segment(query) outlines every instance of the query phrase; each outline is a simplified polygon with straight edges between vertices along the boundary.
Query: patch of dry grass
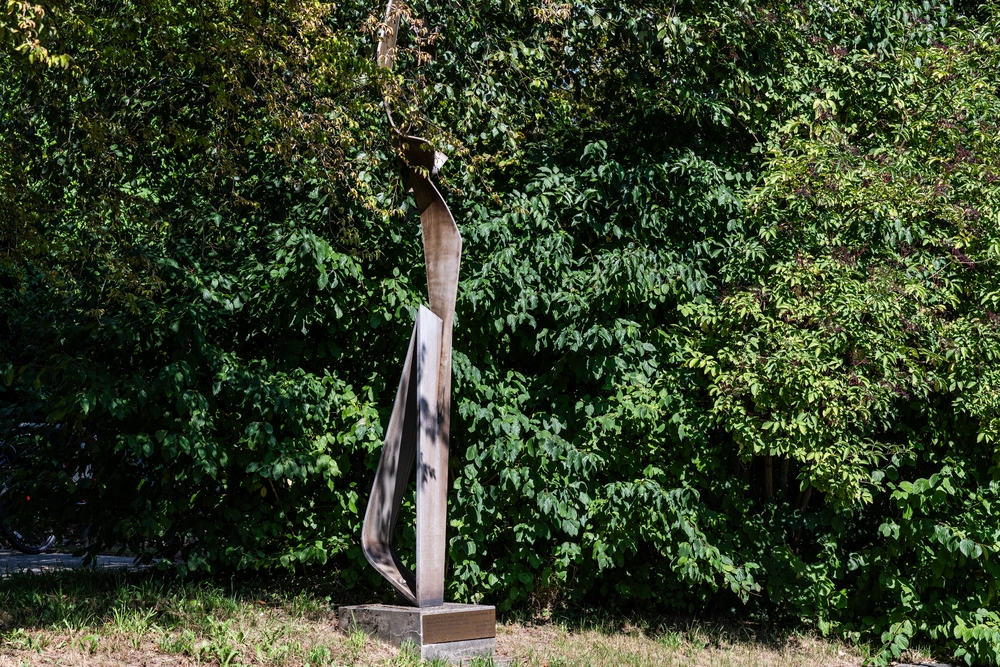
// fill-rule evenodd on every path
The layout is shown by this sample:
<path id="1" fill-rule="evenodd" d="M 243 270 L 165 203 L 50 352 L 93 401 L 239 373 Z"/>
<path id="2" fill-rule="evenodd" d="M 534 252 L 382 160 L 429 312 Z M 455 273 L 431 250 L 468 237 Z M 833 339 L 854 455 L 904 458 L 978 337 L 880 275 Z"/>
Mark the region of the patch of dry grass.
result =
<path id="1" fill-rule="evenodd" d="M 838 643 L 793 634 L 771 637 L 764 640 L 752 633 L 741 633 L 725 627 L 711 628 L 693 623 L 680 630 L 667 626 L 655 630 L 627 624 L 623 627 L 610 627 L 599 624 L 587 627 L 570 628 L 556 624 L 528 627 L 518 624 L 509 624 L 498 628 L 497 654 L 527 667 L 814 667 L 858 667 L 864 659 L 857 650 Z"/>
<path id="2" fill-rule="evenodd" d="M 0 580 L 0 667 L 63 665 L 74 667 L 195 665 L 300 667 L 337 666 L 419 667 L 419 660 L 412 654 L 373 640 L 360 633 L 349 636 L 337 631 L 335 614 L 327 600 L 308 594 L 284 595 L 251 590 L 229 591 L 207 584 L 169 584 L 150 577 L 78 572 L 47 575 L 21 575 Z M 512 621 L 498 626 L 497 662 L 522 667 L 757 667 L 858 667 L 863 661 L 860 652 L 838 643 L 793 634 L 773 635 L 738 627 L 639 621 L 527 624 Z"/>

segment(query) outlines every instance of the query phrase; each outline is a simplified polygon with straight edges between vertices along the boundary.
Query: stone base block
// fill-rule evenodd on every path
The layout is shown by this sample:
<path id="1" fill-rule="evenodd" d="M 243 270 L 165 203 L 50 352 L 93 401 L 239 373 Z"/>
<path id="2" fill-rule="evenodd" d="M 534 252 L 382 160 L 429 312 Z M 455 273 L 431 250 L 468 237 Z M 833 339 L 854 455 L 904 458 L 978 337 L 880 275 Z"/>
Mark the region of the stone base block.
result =
<path id="1" fill-rule="evenodd" d="M 476 657 L 492 657 L 494 652 L 496 620 L 494 606 L 446 603 L 440 606 L 420 608 L 390 605 L 341 606 L 338 611 L 339 628 L 346 633 L 359 629 L 397 646 L 409 642 L 419 649 L 421 658 L 427 660 L 436 659 L 459 665 L 467 663 Z"/>
<path id="2" fill-rule="evenodd" d="M 467 665 L 476 657 L 490 658 L 494 655 L 495 645 L 495 638 L 486 638 L 481 639 L 431 644 L 427 644 L 420 647 L 420 655 L 422 660 L 439 660 L 456 665 Z"/>

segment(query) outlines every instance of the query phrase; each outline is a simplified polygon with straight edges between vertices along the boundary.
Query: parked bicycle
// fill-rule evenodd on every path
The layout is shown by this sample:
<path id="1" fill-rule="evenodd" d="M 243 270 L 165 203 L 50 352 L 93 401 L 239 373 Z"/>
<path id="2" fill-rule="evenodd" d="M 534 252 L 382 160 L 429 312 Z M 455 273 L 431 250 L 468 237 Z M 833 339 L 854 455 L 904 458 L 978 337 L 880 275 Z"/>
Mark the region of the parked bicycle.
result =
<path id="1" fill-rule="evenodd" d="M 32 518 L 30 495 L 22 495 L 14 491 L 7 485 L 18 457 L 18 453 L 14 445 L 8 442 L 0 442 L 0 534 L 16 549 L 26 554 L 42 554 L 55 543 L 55 536 Z M 16 517 L 16 522 L 14 519 L 8 520 L 8 517 Z"/>

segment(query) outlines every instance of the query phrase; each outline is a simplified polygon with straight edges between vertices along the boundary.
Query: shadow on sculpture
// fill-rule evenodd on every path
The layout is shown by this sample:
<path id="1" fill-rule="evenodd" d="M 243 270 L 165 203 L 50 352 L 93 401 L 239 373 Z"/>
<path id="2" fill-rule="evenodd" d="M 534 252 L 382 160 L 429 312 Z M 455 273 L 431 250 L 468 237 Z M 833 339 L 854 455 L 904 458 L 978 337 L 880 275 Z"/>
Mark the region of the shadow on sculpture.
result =
<path id="1" fill-rule="evenodd" d="M 396 589 L 405 600 L 418 608 L 443 604 L 447 516 L 447 481 L 451 385 L 452 335 L 462 242 L 455 220 L 431 179 L 444 163 L 444 155 L 431 149 L 425 139 L 403 135 L 393 122 L 391 111 L 387 109 L 394 144 L 402 155 L 407 184 L 415 196 L 420 213 L 428 289 L 429 308 L 421 306 L 415 323 L 388 427 L 384 447 L 364 522 L 361 547 L 367 559 Z M 401 562 L 394 549 L 394 534 L 400 506 L 415 461 L 418 474 L 416 494 L 416 573 L 411 573 Z M 400 14 L 390 0 L 376 58 L 381 67 L 392 68 Z"/>
<path id="2" fill-rule="evenodd" d="M 370 564 L 398 591 L 398 597 L 413 607 L 382 605 L 343 607 L 340 611 L 340 625 L 346 630 L 357 627 L 397 644 L 411 640 L 420 647 L 422 658 L 460 662 L 473 656 L 492 655 L 495 635 L 495 610 L 492 606 L 445 604 L 444 599 L 444 572 L 446 549 L 448 465 L 451 395 L 452 336 L 462 243 L 457 224 L 432 180 L 446 160 L 443 154 L 433 150 L 426 140 L 401 133 L 386 105 L 393 143 L 402 158 L 407 187 L 414 194 L 420 215 L 428 288 L 428 306 L 420 306 L 412 332 L 362 530 L 362 550 Z M 416 472 L 416 540 L 415 573 L 406 568 L 395 551 L 394 536 L 401 504 L 414 468 Z M 377 51 L 378 66 L 393 67 L 400 14 L 394 0 L 389 1 Z"/>

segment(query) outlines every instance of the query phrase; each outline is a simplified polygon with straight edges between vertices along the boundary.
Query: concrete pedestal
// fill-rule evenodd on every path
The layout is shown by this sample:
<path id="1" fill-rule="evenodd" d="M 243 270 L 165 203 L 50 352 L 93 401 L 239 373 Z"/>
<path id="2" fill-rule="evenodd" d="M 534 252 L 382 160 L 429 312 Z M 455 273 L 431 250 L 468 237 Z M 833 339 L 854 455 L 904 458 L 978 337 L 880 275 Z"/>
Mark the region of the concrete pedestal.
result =
<path id="1" fill-rule="evenodd" d="M 419 649 L 421 660 L 441 660 L 454 664 L 466 664 L 478 656 L 493 657 L 495 645 L 495 606 L 446 603 L 440 606 L 420 608 L 390 605 L 343 606 L 338 609 L 339 629 L 348 633 L 358 629 L 397 646 L 409 641 Z"/>

